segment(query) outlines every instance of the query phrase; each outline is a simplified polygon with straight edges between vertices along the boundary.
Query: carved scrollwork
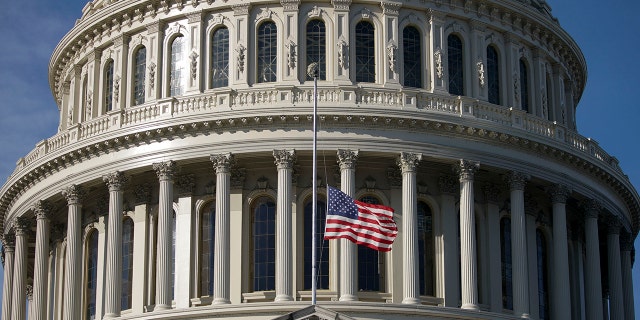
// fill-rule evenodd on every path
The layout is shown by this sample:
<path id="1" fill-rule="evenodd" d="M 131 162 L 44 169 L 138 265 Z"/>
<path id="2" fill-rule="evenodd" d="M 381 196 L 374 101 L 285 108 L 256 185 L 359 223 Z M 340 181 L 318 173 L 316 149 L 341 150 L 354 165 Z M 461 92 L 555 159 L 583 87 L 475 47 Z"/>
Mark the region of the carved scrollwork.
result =
<path id="1" fill-rule="evenodd" d="M 62 195 L 65 197 L 69 205 L 80 204 L 86 193 L 85 192 L 83 187 L 79 185 L 73 184 L 68 187 L 62 191 Z"/>
<path id="2" fill-rule="evenodd" d="M 121 191 L 128 180 L 128 178 L 124 173 L 120 171 L 115 171 L 117 172 L 110 173 L 103 176 L 103 181 L 107 184 L 109 191 Z"/>
<path id="3" fill-rule="evenodd" d="M 234 163 L 234 158 L 233 154 L 229 153 L 225 153 L 223 154 L 218 154 L 212 155 L 211 154 L 210 159 L 213 163 L 213 167 L 214 167 L 216 173 L 222 173 L 226 172 L 226 173 L 230 172 L 231 167 Z"/>
<path id="4" fill-rule="evenodd" d="M 154 163 L 153 164 L 153 168 L 160 180 L 169 180 L 173 179 L 175 175 L 179 172 L 179 168 L 176 163 L 176 162 L 172 160 L 164 162 Z"/>
<path id="5" fill-rule="evenodd" d="M 391 42 L 386 48 L 389 65 L 390 70 L 395 73 L 397 72 L 397 45 L 393 42 Z"/>
<path id="6" fill-rule="evenodd" d="M 459 175 L 460 181 L 469 181 L 473 180 L 475 174 L 480 167 L 480 163 L 461 159 L 458 164 L 454 165 L 453 168 L 454 172 Z"/>
<path id="7" fill-rule="evenodd" d="M 191 77 L 194 81 L 197 77 L 198 59 L 199 56 L 194 50 L 189 57 L 190 58 L 191 76 Z"/>
<path id="8" fill-rule="evenodd" d="M 291 169 L 296 159 L 296 155 L 295 150 L 287 150 L 281 149 L 283 150 L 275 150 L 273 151 L 273 155 L 275 159 L 275 164 L 277 165 L 278 169 Z"/>
<path id="9" fill-rule="evenodd" d="M 149 87 L 151 91 L 154 90 L 155 83 L 155 79 L 156 65 L 154 62 L 151 62 L 148 67 L 149 77 Z"/>
<path id="10" fill-rule="evenodd" d="M 436 74 L 439 79 L 442 79 L 444 75 L 444 70 L 442 58 L 442 52 L 440 48 L 439 49 L 438 47 L 434 53 L 434 57 L 436 68 Z"/>
<path id="11" fill-rule="evenodd" d="M 287 51 L 287 55 L 288 65 L 290 69 L 294 69 L 296 66 L 297 53 L 296 52 L 296 43 L 292 40 L 290 39 L 286 45 Z"/>
<path id="12" fill-rule="evenodd" d="M 235 50 L 237 55 L 237 64 L 238 70 L 242 73 L 244 72 L 245 64 L 245 57 L 246 47 L 241 43 L 240 42 Z"/>
<path id="13" fill-rule="evenodd" d="M 484 64 L 482 60 L 479 60 L 476 64 L 477 74 L 478 72 L 478 78 L 479 84 L 481 88 L 484 88 L 485 84 L 485 68 Z"/>
<path id="14" fill-rule="evenodd" d="M 337 44 L 338 50 L 338 65 L 343 69 L 347 69 L 348 67 L 348 54 L 349 56 L 348 48 L 349 46 L 343 37 L 340 37 Z"/>
<path id="15" fill-rule="evenodd" d="M 339 166 L 340 164 L 340 169 L 355 169 L 355 165 L 357 161 L 359 154 L 359 150 L 339 149 L 338 149 L 337 153 L 338 161 Z"/>
<path id="16" fill-rule="evenodd" d="M 401 152 L 399 157 L 397 160 L 397 164 L 402 171 L 403 172 L 411 172 L 415 171 L 419 163 L 422 159 L 422 154 L 420 153 Z"/>
<path id="17" fill-rule="evenodd" d="M 119 75 L 116 75 L 114 79 L 113 86 L 113 97 L 115 102 L 118 103 L 119 101 L 119 93 L 120 83 L 121 79 Z"/>

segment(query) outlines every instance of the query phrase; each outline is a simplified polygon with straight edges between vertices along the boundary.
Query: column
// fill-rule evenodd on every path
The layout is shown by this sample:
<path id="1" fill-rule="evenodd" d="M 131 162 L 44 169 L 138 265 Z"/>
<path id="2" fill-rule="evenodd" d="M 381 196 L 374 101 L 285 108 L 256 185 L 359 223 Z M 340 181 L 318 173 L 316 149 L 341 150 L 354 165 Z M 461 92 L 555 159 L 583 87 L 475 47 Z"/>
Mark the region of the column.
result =
<path id="1" fill-rule="evenodd" d="M 27 300 L 27 319 L 33 319 L 34 312 L 33 303 L 33 284 L 28 284 L 25 291 Z"/>
<path id="2" fill-rule="evenodd" d="M 155 310 L 163 310 L 170 309 L 172 305 L 172 298 L 170 277 L 172 268 L 171 264 L 172 238 L 173 193 L 174 176 L 178 171 L 178 167 L 175 161 L 165 161 L 167 162 L 154 163 L 153 168 L 158 176 L 160 186 L 159 191 L 157 249 L 156 272 L 156 289 Z"/>
<path id="3" fill-rule="evenodd" d="M 175 213 L 175 246 L 173 250 L 175 255 L 173 259 L 175 261 L 174 268 L 174 275 L 173 298 L 175 309 L 185 309 L 190 307 L 191 303 L 191 297 L 196 297 L 195 292 L 192 292 L 192 282 L 193 278 L 192 274 L 197 265 L 194 258 L 195 252 L 194 244 L 192 240 L 192 227 L 194 219 L 193 215 L 195 200 L 194 202 L 193 191 L 195 188 L 195 174 L 184 174 L 176 177 L 174 184 L 178 193 L 177 210 Z"/>
<path id="4" fill-rule="evenodd" d="M 358 297 L 356 296 L 357 288 L 357 249 L 355 244 L 346 239 L 340 239 L 340 287 L 339 289 L 340 301 L 357 301 Z M 359 154 L 358 150 L 338 149 L 337 155 L 341 173 L 341 191 L 352 197 L 355 192 L 355 166 Z"/>
<path id="5" fill-rule="evenodd" d="M 30 229 L 30 222 L 28 218 L 24 217 L 17 217 L 14 223 L 15 237 L 15 247 L 14 276 L 12 280 L 13 289 L 11 299 L 12 303 L 11 310 L 11 317 L 8 319 L 14 319 L 16 320 L 25 319 L 26 297 L 27 260 L 28 240 L 28 233 Z M 11 281 L 11 279 L 5 279 L 5 281 Z"/>
<path id="6" fill-rule="evenodd" d="M 77 301 L 82 301 L 81 290 L 82 268 L 82 245 L 81 241 L 82 235 L 81 231 L 82 217 L 82 206 L 81 201 L 85 194 L 84 190 L 81 186 L 73 184 L 61 192 L 68 202 L 67 235 L 66 264 L 65 283 L 64 290 L 64 307 L 63 320 L 73 320 L 80 319 L 80 310 L 81 304 Z"/>
<path id="7" fill-rule="evenodd" d="M 475 172 L 479 169 L 479 164 L 464 160 L 460 160 L 460 163 L 453 168 L 459 174 L 460 186 L 460 243 L 461 286 L 462 309 L 479 310 L 478 301 L 476 251 L 475 216 L 474 209 L 474 188 L 473 181 Z"/>
<path id="8" fill-rule="evenodd" d="M 522 173 L 513 171 L 506 177 L 510 187 L 511 215 L 512 266 L 513 305 L 513 311 L 515 316 L 529 317 L 529 286 L 527 258 L 527 245 L 524 203 L 524 188 L 527 180 L 529 180 L 529 176 Z"/>
<path id="9" fill-rule="evenodd" d="M 103 180 L 106 184 L 109 190 L 109 214 L 108 218 L 105 280 L 104 297 L 105 312 L 104 319 L 119 317 L 121 309 L 122 289 L 122 227 L 123 187 L 127 180 L 126 176 L 121 171 L 117 171 L 103 176 Z"/>
<path id="10" fill-rule="evenodd" d="M 551 196 L 553 211 L 552 215 L 553 225 L 553 258 L 552 285 L 553 299 L 551 311 L 554 319 L 571 319 L 571 303 L 570 282 L 568 244 L 566 216 L 566 202 L 568 197 L 571 193 L 570 189 L 564 185 L 557 184 L 549 190 Z"/>
<path id="11" fill-rule="evenodd" d="M 33 283 L 33 298 L 31 320 L 45 320 L 46 316 L 48 291 L 47 285 L 48 281 L 49 255 L 50 219 L 51 205 L 46 201 L 37 201 L 33 209 L 36 216 L 37 227 L 36 234 L 35 261 Z"/>
<path id="12" fill-rule="evenodd" d="M 230 169 L 234 159 L 231 153 L 211 155 L 211 160 L 216 173 L 216 204 L 214 251 L 214 274 L 213 291 L 214 295 L 213 304 L 227 304 L 231 303 L 230 298 L 230 202 L 230 181 L 231 171 Z"/>
<path id="13" fill-rule="evenodd" d="M 403 299 L 402 303 L 409 304 L 421 304 L 419 286 L 420 281 L 419 274 L 420 270 L 418 269 L 419 263 L 417 202 L 416 181 L 416 168 L 422 158 L 422 154 L 402 152 L 398 160 L 398 164 L 402 172 L 402 228 L 404 232 L 403 239 Z"/>
<path id="14" fill-rule="evenodd" d="M 609 288 L 609 304 L 610 320 L 621 320 L 625 319 L 624 300 L 622 282 L 620 246 L 620 233 L 621 223 L 617 217 L 609 216 L 607 220 L 609 223 L 608 227 L 607 246 L 608 276 Z"/>
<path id="15" fill-rule="evenodd" d="M 633 292 L 633 286 L 631 256 L 631 252 L 633 249 L 633 236 L 628 235 L 624 237 L 621 246 L 621 256 L 622 278 L 624 301 L 624 306 L 625 312 L 624 319 L 635 319 L 634 301 Z"/>
<path id="16" fill-rule="evenodd" d="M 292 177 L 293 164 L 295 160 L 295 150 L 274 150 L 273 153 L 278 172 L 278 181 L 276 215 L 276 261 L 275 265 L 276 271 L 276 296 L 275 301 L 293 301 L 292 288 L 292 230 L 292 218 L 291 199 Z"/>
<path id="17" fill-rule="evenodd" d="M 489 278 L 488 284 L 490 288 L 489 293 L 490 299 L 490 310 L 493 312 L 502 312 L 502 288 L 501 283 L 502 279 L 501 266 L 501 251 L 495 248 L 500 248 L 501 244 L 500 239 L 500 209 L 498 199 L 500 192 L 497 186 L 490 184 L 483 187 L 483 191 L 486 202 L 488 246 L 488 250 Z"/>
<path id="18" fill-rule="evenodd" d="M 601 277 L 600 262 L 598 227 L 598 216 L 602 206 L 595 200 L 590 200 L 584 204 L 585 208 L 585 247 L 586 251 L 585 266 L 585 288 L 586 310 L 586 320 L 599 320 L 603 319 L 602 299 Z"/>
<path id="19" fill-rule="evenodd" d="M 457 228 L 459 228 L 456 217 L 456 201 L 455 197 L 459 191 L 459 184 L 452 176 L 441 176 L 438 181 L 441 195 L 441 221 L 440 234 L 436 234 L 436 257 L 439 258 L 437 275 L 436 276 L 438 296 L 443 298 L 445 307 L 452 307 L 456 308 L 460 306 L 459 302 L 461 298 L 460 285 L 460 261 Z"/>
<path id="20" fill-rule="evenodd" d="M 131 314 L 139 314 L 144 313 L 144 306 L 150 304 L 147 299 L 150 295 L 148 292 L 149 285 L 154 282 L 153 273 L 148 271 L 148 266 L 153 264 L 154 259 L 149 259 L 149 255 L 148 251 L 152 251 L 152 243 L 149 236 L 152 225 L 149 212 L 149 206 L 151 195 L 151 186 L 147 184 L 133 186 L 135 199 L 134 216 L 134 234 L 133 257 L 132 288 Z"/>
<path id="21" fill-rule="evenodd" d="M 3 260 L 4 266 L 4 270 L 3 279 L 5 279 L 3 283 L 2 315 L 2 319 L 10 319 L 11 315 L 11 301 L 13 289 L 12 284 L 13 274 L 15 246 L 15 233 L 6 233 L 3 238 L 3 244 L 4 256 Z"/>

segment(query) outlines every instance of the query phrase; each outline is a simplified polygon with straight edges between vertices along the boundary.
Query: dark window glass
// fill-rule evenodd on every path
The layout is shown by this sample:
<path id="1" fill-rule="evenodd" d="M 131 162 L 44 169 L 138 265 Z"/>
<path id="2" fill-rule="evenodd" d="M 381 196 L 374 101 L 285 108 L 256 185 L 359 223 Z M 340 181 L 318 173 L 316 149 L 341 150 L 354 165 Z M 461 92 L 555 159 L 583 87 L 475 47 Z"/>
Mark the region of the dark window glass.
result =
<path id="1" fill-rule="evenodd" d="M 319 73 L 319 80 L 326 80 L 326 32 L 325 23 L 320 20 L 312 20 L 307 25 L 306 36 L 307 34 L 306 47 L 307 53 L 306 60 L 307 66 L 308 65 L 314 62 L 318 63 Z M 310 81 L 314 79 L 307 74 L 306 79 Z"/>
<path id="2" fill-rule="evenodd" d="M 98 231 L 92 230 L 86 240 L 88 257 L 87 262 L 86 304 L 87 307 L 86 312 L 86 319 L 96 319 L 96 304 L 97 282 L 97 276 L 98 244 Z"/>
<path id="3" fill-rule="evenodd" d="M 375 50 L 374 27 L 370 22 L 362 21 L 355 25 L 355 50 L 356 82 L 375 82 Z"/>
<path id="4" fill-rule="evenodd" d="M 500 104 L 500 83 L 499 60 L 497 50 L 492 46 L 487 46 L 487 77 L 488 97 L 488 101 L 493 104 Z"/>
<path id="5" fill-rule="evenodd" d="M 500 237 L 501 241 L 501 255 L 502 287 L 503 308 L 506 309 L 513 310 L 513 299 L 512 276 L 511 229 L 511 222 L 509 218 L 502 218 L 501 221 Z"/>
<path id="6" fill-rule="evenodd" d="M 213 266 L 215 233 L 215 203 L 211 201 L 204 209 L 202 213 L 201 226 L 201 296 L 213 296 L 213 281 L 214 279 L 213 274 L 214 270 Z"/>
<path id="7" fill-rule="evenodd" d="M 211 87 L 214 88 L 224 87 L 228 86 L 229 72 L 229 32 L 226 26 L 218 29 L 213 33 L 211 43 Z"/>
<path id="8" fill-rule="evenodd" d="M 463 54 L 463 47 L 461 39 L 455 35 L 448 35 L 448 65 L 449 87 L 449 93 L 456 95 L 464 95 L 464 77 Z"/>
<path id="9" fill-rule="evenodd" d="M 546 95 L 545 99 L 546 99 L 544 106 L 545 109 L 543 110 L 544 114 L 545 115 L 547 120 L 551 121 L 556 117 L 552 114 L 554 113 L 553 102 L 553 97 L 551 89 L 552 82 L 549 74 L 547 74 L 546 79 Z"/>
<path id="10" fill-rule="evenodd" d="M 87 93 L 88 93 L 87 87 L 88 87 L 87 77 L 85 76 L 83 81 L 82 90 L 82 97 L 81 97 L 83 105 L 84 115 L 84 119 L 85 121 L 89 119 L 90 115 L 90 111 L 91 111 L 88 104 L 89 103 L 88 98 L 89 98 Z"/>
<path id="11" fill-rule="evenodd" d="M 146 47 L 140 47 L 136 52 L 134 57 L 134 80 L 133 93 L 134 105 L 138 105 L 145 102 L 145 88 L 146 66 Z"/>
<path id="12" fill-rule="evenodd" d="M 184 37 L 181 35 L 176 37 L 173 41 L 171 45 L 171 52 L 170 56 L 171 60 L 170 67 L 170 96 L 178 96 L 183 94 L 185 83 L 187 79 L 187 70 L 185 67 L 185 56 L 184 43 L 185 45 Z"/>
<path id="13" fill-rule="evenodd" d="M 433 262 L 434 256 L 434 251 L 432 219 L 433 218 L 431 208 L 425 203 L 420 200 L 417 204 L 418 232 L 418 241 L 420 284 L 420 295 L 425 295 L 434 296 L 434 266 Z"/>
<path id="14" fill-rule="evenodd" d="M 328 240 L 323 240 L 323 234 L 325 226 L 326 214 L 326 204 L 323 200 L 319 200 L 317 206 L 316 225 L 317 265 L 317 289 L 329 289 L 329 247 Z M 305 215 L 304 222 L 304 253 L 304 289 L 311 289 L 312 285 L 312 279 L 311 275 L 312 265 L 312 234 L 306 230 L 312 230 L 312 202 L 310 201 L 305 204 L 304 211 Z"/>
<path id="15" fill-rule="evenodd" d="M 525 61 L 521 59 L 519 64 L 520 66 L 520 91 L 521 109 L 524 111 L 529 112 L 529 91 L 528 70 Z"/>
<path id="16" fill-rule="evenodd" d="M 104 107 L 106 112 L 112 111 L 113 105 L 113 85 L 114 77 L 113 79 L 114 73 L 114 63 L 112 59 L 105 65 L 104 86 Z"/>
<path id="17" fill-rule="evenodd" d="M 403 29 L 403 54 L 404 86 L 418 88 L 422 87 L 422 80 L 421 73 L 422 69 L 421 58 L 421 43 L 420 32 L 414 27 L 409 26 Z"/>
<path id="18" fill-rule="evenodd" d="M 542 320 L 549 319 L 549 306 L 548 283 L 548 273 L 547 248 L 544 235 L 538 228 L 536 231 L 537 257 L 538 290 L 539 302 L 539 319 Z"/>
<path id="19" fill-rule="evenodd" d="M 277 79 L 277 29 L 275 23 L 271 21 L 268 21 L 261 24 L 258 29 L 257 40 L 257 83 L 266 82 L 275 82 Z"/>
<path id="20" fill-rule="evenodd" d="M 123 236 L 122 241 L 122 288 L 121 309 L 126 310 L 132 308 L 132 282 L 133 260 L 134 230 L 134 224 L 132 219 L 126 218 L 123 223 L 123 227 L 122 232 Z"/>
<path id="21" fill-rule="evenodd" d="M 260 291 L 275 290 L 275 224 L 276 208 L 275 203 L 269 198 L 263 197 L 258 199 L 253 211 L 254 214 L 252 223 L 253 233 L 253 239 L 252 243 L 253 247 L 253 291 Z"/>
<path id="22" fill-rule="evenodd" d="M 359 245 L 357 246 L 358 254 L 358 289 L 361 291 L 381 291 L 381 274 L 383 270 L 381 270 L 381 259 L 384 258 L 377 253 L 379 252 L 368 247 Z M 372 196 L 365 196 L 360 199 L 360 201 L 371 204 L 380 204 L 380 200 Z"/>

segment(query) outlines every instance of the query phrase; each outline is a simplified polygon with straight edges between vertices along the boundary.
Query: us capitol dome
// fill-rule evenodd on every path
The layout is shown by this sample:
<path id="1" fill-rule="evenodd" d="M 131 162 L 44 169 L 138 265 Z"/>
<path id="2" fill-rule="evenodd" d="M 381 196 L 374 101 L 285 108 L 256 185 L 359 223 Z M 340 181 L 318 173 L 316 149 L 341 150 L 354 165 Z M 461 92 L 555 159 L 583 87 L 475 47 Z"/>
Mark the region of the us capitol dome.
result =
<path id="1" fill-rule="evenodd" d="M 22 158 L 0 191 L 0 228 L 2 232 L 4 273 L 2 319 L 236 319 L 634 319 L 632 279 L 633 242 L 640 227 L 640 197 L 614 157 L 577 131 L 576 110 L 586 84 L 587 68 L 581 49 L 554 17 L 544 0 L 327 0 L 98 0 L 87 3 L 74 27 L 60 40 L 49 63 L 49 83 L 60 113 L 58 133 L 40 142 Z M 380 252 L 342 240 L 318 241 L 317 305 L 311 304 L 312 180 L 319 185 L 317 231 L 323 232 L 327 186 L 336 186 L 356 200 L 393 207 L 399 233 L 390 252 Z M 312 176 L 313 97 L 318 106 L 318 175 Z M 317 95 L 306 68 L 317 62 Z"/>

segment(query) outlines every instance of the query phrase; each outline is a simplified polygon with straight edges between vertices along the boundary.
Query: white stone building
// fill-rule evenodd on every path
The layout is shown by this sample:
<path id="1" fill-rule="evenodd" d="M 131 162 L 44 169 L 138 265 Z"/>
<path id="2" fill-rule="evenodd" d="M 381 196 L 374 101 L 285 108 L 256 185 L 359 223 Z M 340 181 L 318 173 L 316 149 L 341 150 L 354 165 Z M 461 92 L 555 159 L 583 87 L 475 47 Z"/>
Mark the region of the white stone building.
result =
<path id="1" fill-rule="evenodd" d="M 631 273 L 633 242 L 640 227 L 640 197 L 613 157 L 576 131 L 575 112 L 585 85 L 586 63 L 576 43 L 559 25 L 544 0 L 442 0 L 402 1 L 338 0 L 314 2 L 295 0 L 96 0 L 86 4 L 81 18 L 57 46 L 50 61 L 49 80 L 60 111 L 59 132 L 36 146 L 19 164 L 0 191 L 0 227 L 2 231 L 4 273 L 2 319 L 24 319 L 28 299 L 28 319 L 476 319 L 634 319 Z M 318 306 L 310 306 L 311 179 L 318 179 L 322 205 L 327 184 L 336 186 L 357 199 L 394 207 L 399 233 L 391 252 L 381 253 L 343 241 L 319 241 Z M 318 62 L 319 175 L 312 177 L 313 80 L 305 74 L 308 64 Z M 321 205 L 318 229 L 322 230 L 324 209 Z"/>

